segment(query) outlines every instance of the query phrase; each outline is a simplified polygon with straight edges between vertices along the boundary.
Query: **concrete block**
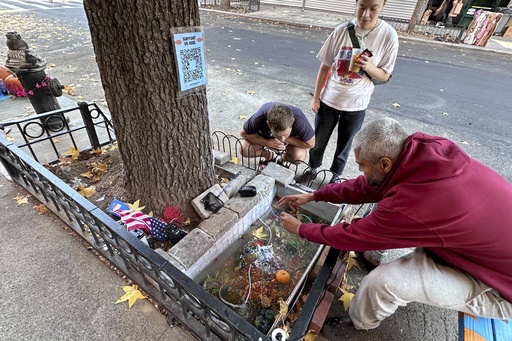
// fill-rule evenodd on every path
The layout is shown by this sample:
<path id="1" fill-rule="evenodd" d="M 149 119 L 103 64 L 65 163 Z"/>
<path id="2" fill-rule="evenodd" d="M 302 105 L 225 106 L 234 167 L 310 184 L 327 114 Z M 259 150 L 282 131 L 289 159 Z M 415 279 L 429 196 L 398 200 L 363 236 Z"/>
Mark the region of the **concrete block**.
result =
<path id="1" fill-rule="evenodd" d="M 179 262 L 186 270 L 190 267 L 206 252 L 216 243 L 213 238 L 198 228 L 196 228 L 189 233 L 178 243 L 169 250 L 168 254 Z"/>
<path id="2" fill-rule="evenodd" d="M 268 195 L 273 189 L 275 184 L 275 180 L 273 178 L 266 176 L 260 174 L 253 178 L 247 185 L 251 185 L 255 186 L 258 194 L 253 197 L 242 197 L 238 194 L 227 202 L 224 207 L 233 211 L 237 213 L 239 217 L 244 217 L 248 212 Z"/>
<path id="3" fill-rule="evenodd" d="M 226 163 L 230 161 L 230 157 L 228 153 L 223 152 L 215 150 L 213 150 L 215 163 L 217 165 L 221 165 Z"/>
<path id="4" fill-rule="evenodd" d="M 238 215 L 234 212 L 225 208 L 221 208 L 216 214 L 212 214 L 210 217 L 199 224 L 198 227 L 200 229 L 217 241 L 229 231 L 231 227 L 235 225 L 238 219 Z"/>
<path id="5" fill-rule="evenodd" d="M 261 174 L 267 176 L 274 178 L 276 183 L 281 185 L 285 187 L 294 182 L 295 172 L 274 162 L 270 162 L 265 168 Z"/>
<path id="6" fill-rule="evenodd" d="M 230 198 L 234 197 L 237 193 L 240 188 L 247 182 L 247 178 L 243 175 L 241 174 L 233 181 L 229 185 L 225 190 L 226 195 Z"/>
<path id="7" fill-rule="evenodd" d="M 206 209 L 201 201 L 207 194 L 207 193 L 212 192 L 215 196 L 219 195 L 222 191 L 222 189 L 219 184 L 215 184 L 215 185 L 208 189 L 192 200 L 191 204 L 195 210 L 202 219 L 205 219 L 209 217 L 212 213 L 212 212 Z M 221 202 L 225 203 L 229 200 L 228 196 L 224 193 L 223 192 L 220 196 Z"/>
<path id="8" fill-rule="evenodd" d="M 165 259 L 179 270 L 183 272 L 185 271 L 185 267 L 176 259 L 163 250 L 163 249 L 158 248 L 153 250 Z"/>

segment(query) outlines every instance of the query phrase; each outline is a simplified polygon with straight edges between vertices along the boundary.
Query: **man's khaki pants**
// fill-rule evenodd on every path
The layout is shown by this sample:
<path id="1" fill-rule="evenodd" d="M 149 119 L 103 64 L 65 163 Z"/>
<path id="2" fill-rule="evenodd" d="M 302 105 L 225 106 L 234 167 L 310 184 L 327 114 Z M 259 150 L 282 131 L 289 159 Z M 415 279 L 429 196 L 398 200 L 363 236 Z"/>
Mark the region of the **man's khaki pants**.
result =
<path id="1" fill-rule="evenodd" d="M 496 291 L 472 276 L 454 267 L 436 261 L 421 248 L 416 248 L 415 251 L 388 264 L 380 265 L 372 271 L 362 280 L 361 284 L 350 305 L 349 314 L 355 326 L 361 329 L 372 329 L 377 327 L 382 320 L 394 313 L 398 306 L 405 306 L 411 302 L 418 302 L 430 305 L 459 311 L 478 316 L 490 318 L 508 319 L 512 318 L 512 304 L 502 298 Z"/>

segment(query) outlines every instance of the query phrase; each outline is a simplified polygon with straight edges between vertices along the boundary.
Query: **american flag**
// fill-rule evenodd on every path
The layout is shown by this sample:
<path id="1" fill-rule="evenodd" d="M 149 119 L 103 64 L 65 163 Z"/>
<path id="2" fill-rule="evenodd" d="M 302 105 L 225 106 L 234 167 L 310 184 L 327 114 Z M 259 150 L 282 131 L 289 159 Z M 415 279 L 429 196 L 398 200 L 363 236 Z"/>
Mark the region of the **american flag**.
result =
<path id="1" fill-rule="evenodd" d="M 146 233 L 151 234 L 151 228 L 150 230 L 151 225 L 150 220 L 151 217 L 139 211 L 120 210 L 115 211 L 118 213 L 122 220 L 127 226 L 128 231 L 140 228 Z"/>
<path id="2" fill-rule="evenodd" d="M 152 233 L 156 240 L 165 241 L 169 238 L 165 228 L 167 224 L 163 222 L 152 217 L 148 217 L 151 225 L 151 229 Z"/>

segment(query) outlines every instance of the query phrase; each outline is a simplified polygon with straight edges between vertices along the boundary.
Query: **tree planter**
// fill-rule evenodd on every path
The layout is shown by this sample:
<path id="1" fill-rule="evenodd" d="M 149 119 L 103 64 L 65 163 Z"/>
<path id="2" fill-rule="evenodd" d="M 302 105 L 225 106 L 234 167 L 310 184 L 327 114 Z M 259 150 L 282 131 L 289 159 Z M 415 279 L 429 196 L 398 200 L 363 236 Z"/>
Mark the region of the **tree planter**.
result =
<path id="1" fill-rule="evenodd" d="M 142 242 L 107 215 L 12 143 L 0 136 L 0 160 L 14 181 L 23 187 L 45 205 L 77 234 L 90 243 L 93 247 L 164 308 L 169 314 L 169 320 L 175 320 L 182 324 L 195 336 L 201 340 L 266 340 L 266 336 L 229 309 L 166 259 Z M 338 255 L 335 250 L 331 250 L 304 306 L 290 337 L 300 337 L 306 332 L 316 307 L 316 303 L 321 295 Z"/>

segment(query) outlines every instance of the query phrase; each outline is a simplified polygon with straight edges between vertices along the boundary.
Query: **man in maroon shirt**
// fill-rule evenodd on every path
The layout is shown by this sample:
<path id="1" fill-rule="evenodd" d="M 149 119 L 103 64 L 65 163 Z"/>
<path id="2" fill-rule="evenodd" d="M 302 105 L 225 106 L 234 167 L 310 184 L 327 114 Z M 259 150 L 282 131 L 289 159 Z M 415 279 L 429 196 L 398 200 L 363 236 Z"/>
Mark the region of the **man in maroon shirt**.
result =
<path id="1" fill-rule="evenodd" d="M 287 213 L 282 213 L 281 218 L 284 228 L 313 242 L 326 244 L 342 250 L 364 251 L 416 247 L 415 251 L 391 263 L 378 266 L 364 278 L 350 305 L 349 313 L 351 320 L 337 319 L 322 329 L 324 336 L 344 336 L 353 333 L 350 323 L 357 329 L 375 329 L 383 319 L 394 313 L 398 306 L 404 306 L 410 302 L 418 302 L 456 310 L 483 317 L 506 319 L 512 318 L 512 186 L 495 171 L 471 158 L 454 143 L 444 138 L 415 133 L 409 136 L 399 122 L 389 118 L 383 118 L 367 124 L 355 137 L 353 144 L 356 161 L 364 175 L 338 184 L 327 185 L 312 193 L 282 197 L 280 204 L 290 203 L 292 210 L 312 200 L 346 204 L 378 203 L 376 210 L 366 217 L 330 226 L 323 224 L 303 223 Z"/>

